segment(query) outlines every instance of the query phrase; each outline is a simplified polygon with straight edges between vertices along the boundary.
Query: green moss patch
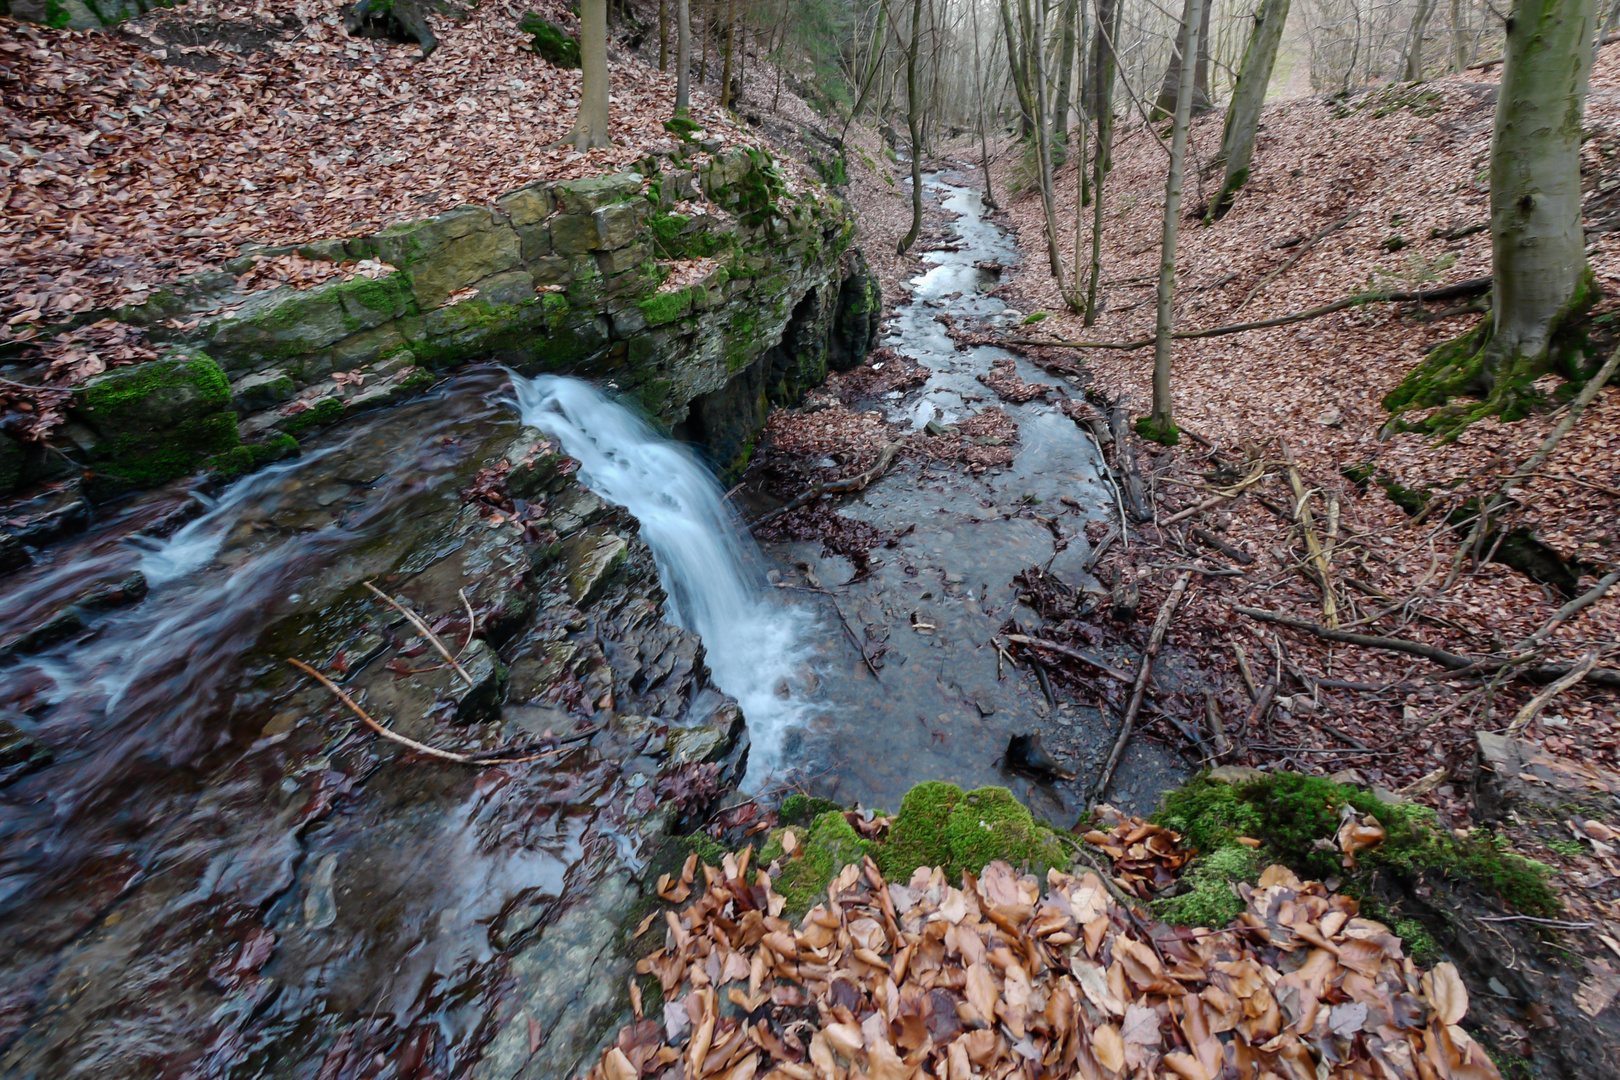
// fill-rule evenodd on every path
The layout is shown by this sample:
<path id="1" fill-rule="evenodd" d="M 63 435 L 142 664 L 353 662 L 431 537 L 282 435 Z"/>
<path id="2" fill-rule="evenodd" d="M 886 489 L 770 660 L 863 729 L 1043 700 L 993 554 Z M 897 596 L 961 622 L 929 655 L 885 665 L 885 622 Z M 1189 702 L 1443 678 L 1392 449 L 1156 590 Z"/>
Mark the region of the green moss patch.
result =
<path id="1" fill-rule="evenodd" d="M 554 65 L 567 68 L 580 68 L 581 58 L 578 42 L 561 28 L 538 14 L 530 12 L 524 15 L 518 25 L 519 32 L 532 36 L 531 47 L 535 53 Z"/>
<path id="2" fill-rule="evenodd" d="M 781 830 L 776 831 L 760 854 L 761 865 L 781 859 L 782 873 L 775 886 L 787 899 L 787 911 L 800 914 L 823 897 L 828 883 L 843 866 L 869 855 L 889 881 L 904 883 L 918 867 L 942 866 L 949 880 L 959 881 L 964 872 L 978 874 L 988 863 L 999 860 L 1040 873 L 1053 866 L 1069 867 L 1069 855 L 1052 829 L 1040 823 L 1005 788 L 987 787 L 965 792 L 953 784 L 931 781 L 916 785 L 905 797 L 886 834 L 874 840 L 862 837 L 833 803 L 797 795 L 784 803 L 780 817 L 794 833 L 798 849 L 784 857 Z"/>
<path id="3" fill-rule="evenodd" d="M 1387 803 L 1368 792 L 1320 778 L 1284 773 L 1247 783 L 1228 784 L 1200 777 L 1168 795 L 1154 821 L 1178 832 L 1200 855 L 1187 873 L 1193 899 L 1176 897 L 1164 902 L 1164 917 L 1220 914 L 1213 881 L 1246 880 L 1267 863 L 1282 863 L 1304 878 L 1341 880 L 1341 891 L 1359 898 L 1375 896 L 1375 879 L 1382 875 L 1412 886 L 1439 877 L 1496 899 L 1524 914 L 1555 917 L 1563 907 L 1547 882 L 1547 867 L 1505 850 L 1505 842 L 1481 832 L 1462 840 L 1437 825 L 1433 811 L 1415 804 Z M 1345 868 L 1334 840 L 1340 825 L 1340 809 L 1348 804 L 1359 816 L 1372 815 L 1387 832 L 1384 841 L 1357 853 L 1355 868 Z M 1238 843 L 1239 836 L 1261 841 L 1259 852 Z"/>

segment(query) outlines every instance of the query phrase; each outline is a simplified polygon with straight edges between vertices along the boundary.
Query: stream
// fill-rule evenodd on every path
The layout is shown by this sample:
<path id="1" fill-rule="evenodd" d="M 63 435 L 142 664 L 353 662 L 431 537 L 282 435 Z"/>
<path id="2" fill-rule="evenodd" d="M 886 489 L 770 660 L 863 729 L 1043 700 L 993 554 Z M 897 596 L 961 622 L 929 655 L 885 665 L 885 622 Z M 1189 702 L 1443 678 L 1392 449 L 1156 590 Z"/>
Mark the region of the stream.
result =
<path id="1" fill-rule="evenodd" d="M 1013 465 L 976 476 L 908 459 L 840 511 L 890 530 L 915 525 L 863 578 L 812 543 L 755 547 L 699 460 L 578 379 L 522 378 L 489 365 L 466 368 L 428 395 L 305 441 L 304 455 L 218 489 L 178 484 L 102 510 L 85 531 L 44 550 L 0 592 L 0 722 L 29 752 L 0 768 L 0 1073 L 22 1077 L 366 1077 L 566 1075 L 621 1008 L 617 934 L 643 886 L 636 875 L 675 817 L 660 777 L 705 753 L 749 792 L 782 784 L 890 810 L 922 778 L 1009 786 L 1041 816 L 1070 821 L 1117 721 L 1075 702 L 1050 707 L 1028 672 L 1003 668 L 989 642 L 1008 617 L 1039 625 L 1017 602 L 1011 578 L 1031 564 L 1083 585 L 1084 520 L 1113 512 L 1091 444 L 1051 403 L 1004 406 L 1021 430 Z M 954 214 L 960 250 L 936 252 L 889 327 L 888 344 L 933 369 L 927 385 L 876 404 L 909 429 L 954 421 L 995 400 L 977 378 L 1002 352 L 956 349 L 933 316 L 1012 321 L 975 261 L 1014 261 L 1017 250 L 970 190 L 931 176 L 928 191 Z M 577 736 L 575 748 L 535 763 L 476 769 L 426 760 L 368 732 L 325 690 L 289 668 L 288 656 L 316 665 L 401 734 L 462 754 Z M 578 476 L 542 474 L 514 516 L 468 505 L 462 495 L 503 459 L 516 477 L 545 457 L 542 431 L 578 464 Z M 1182 768 L 1167 752 L 1139 738 L 1120 767 L 1115 802 L 1144 807 Z M 1008 773 L 1000 760 L 1010 734 L 1037 733 L 1081 780 L 1048 786 Z M 364 589 L 383 581 L 460 651 L 465 687 L 416 630 Z M 866 640 L 887 644 L 880 681 L 868 671 L 824 593 L 770 588 L 769 582 L 824 585 Z M 1056 526 L 1073 540 L 1062 552 L 1036 513 L 1067 495 L 1081 506 Z"/>

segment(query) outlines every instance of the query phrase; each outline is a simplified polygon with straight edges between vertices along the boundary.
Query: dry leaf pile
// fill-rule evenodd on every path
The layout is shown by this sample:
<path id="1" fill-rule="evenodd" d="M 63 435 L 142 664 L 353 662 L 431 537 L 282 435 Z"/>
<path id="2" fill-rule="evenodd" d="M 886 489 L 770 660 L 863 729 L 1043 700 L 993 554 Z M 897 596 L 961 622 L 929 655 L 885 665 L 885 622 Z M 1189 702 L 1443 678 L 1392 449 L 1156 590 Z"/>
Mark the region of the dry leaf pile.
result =
<path id="1" fill-rule="evenodd" d="M 978 381 L 990 388 L 1003 400 L 1016 404 L 1022 404 L 1038 398 L 1045 398 L 1054 392 L 1054 386 L 1042 383 L 1027 383 L 1017 375 L 1015 362 L 1010 358 L 1003 358 L 991 362 L 991 371 L 977 376 Z"/>
<path id="2" fill-rule="evenodd" d="M 1136 817 L 1125 818 L 1112 806 L 1102 804 L 1094 809 L 1104 824 L 1113 824 L 1108 832 L 1093 828 L 1082 837 L 1108 856 L 1113 866 L 1113 880 L 1124 891 L 1147 901 L 1173 883 L 1179 870 L 1192 859 L 1192 853 L 1180 847 L 1180 836 L 1171 830 Z"/>
<path id="3" fill-rule="evenodd" d="M 1319 1080 L 1329 1077 L 1430 1080 L 1484 1080 L 1500 1075 L 1482 1050 L 1458 1025 L 1467 1011 L 1467 992 L 1451 964 L 1418 970 L 1386 927 L 1358 915 L 1356 903 L 1274 866 L 1244 895 L 1248 908 L 1230 929 L 1197 933 L 1150 922 L 1118 905 L 1097 875 L 1050 872 L 1045 883 L 995 862 L 956 889 L 938 869 L 921 868 L 904 884 L 885 881 L 871 860 L 845 867 L 828 886 L 828 899 L 793 926 L 766 870 L 750 867 L 750 849 L 698 874 L 694 855 L 677 880 L 664 880 L 666 895 L 696 896 L 682 911 L 664 911 L 664 944 L 637 967 L 660 981 L 663 1013 L 643 1018 L 642 997 L 632 995 L 639 1022 L 626 1026 L 589 1075 L 592 1080 L 698 1080 L 707 1076 L 736 1080 L 951 1080 L 1059 1077 L 1213 1080 L 1216 1076 Z"/>

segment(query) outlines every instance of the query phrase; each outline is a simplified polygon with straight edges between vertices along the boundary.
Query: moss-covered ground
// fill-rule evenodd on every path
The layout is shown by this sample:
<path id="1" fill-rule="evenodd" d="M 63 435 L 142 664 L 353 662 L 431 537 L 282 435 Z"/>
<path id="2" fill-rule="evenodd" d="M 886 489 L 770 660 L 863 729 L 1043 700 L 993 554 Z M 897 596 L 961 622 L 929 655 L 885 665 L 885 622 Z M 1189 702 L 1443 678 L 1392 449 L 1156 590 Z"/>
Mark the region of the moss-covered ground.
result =
<path id="1" fill-rule="evenodd" d="M 1242 908 L 1233 891 L 1235 881 L 1252 881 L 1264 866 L 1280 862 L 1304 878 L 1338 881 L 1341 891 L 1377 905 L 1382 894 L 1381 877 L 1410 888 L 1430 879 L 1443 879 L 1531 916 L 1555 916 L 1562 906 L 1547 882 L 1547 867 L 1505 850 L 1505 842 L 1479 829 L 1464 838 L 1440 827 L 1431 809 L 1416 804 L 1386 802 L 1369 792 L 1316 777 L 1280 773 L 1247 783 L 1228 784 L 1203 776 L 1168 794 L 1155 821 L 1182 834 L 1184 843 L 1200 854 L 1182 876 L 1187 891 L 1156 903 L 1159 915 L 1172 923 L 1221 927 Z M 1348 804 L 1360 818 L 1371 814 L 1388 834 L 1382 842 L 1357 853 L 1355 867 L 1346 867 L 1334 839 L 1340 826 L 1340 810 Z M 1408 930 L 1420 930 L 1432 949 L 1434 937 L 1416 923 Z"/>

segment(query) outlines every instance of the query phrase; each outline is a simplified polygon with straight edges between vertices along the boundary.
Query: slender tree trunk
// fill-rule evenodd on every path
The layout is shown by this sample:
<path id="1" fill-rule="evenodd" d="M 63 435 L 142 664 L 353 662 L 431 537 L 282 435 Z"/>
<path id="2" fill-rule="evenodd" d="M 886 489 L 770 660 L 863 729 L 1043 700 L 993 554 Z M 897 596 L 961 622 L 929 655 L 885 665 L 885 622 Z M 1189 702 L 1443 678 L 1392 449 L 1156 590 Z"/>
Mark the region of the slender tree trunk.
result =
<path id="1" fill-rule="evenodd" d="M 725 109 L 731 105 L 731 80 L 736 39 L 737 19 L 737 0 L 730 0 L 726 37 L 723 48 L 723 58 L 721 79 L 720 108 Z"/>
<path id="2" fill-rule="evenodd" d="M 1452 68 L 1455 73 L 1467 69 L 1469 56 L 1467 32 L 1462 20 L 1463 10 L 1461 0 L 1450 0 L 1450 29 L 1452 60 Z"/>
<path id="3" fill-rule="evenodd" d="M 1613 37 L 1617 23 L 1620 23 L 1620 0 L 1616 0 L 1607 13 L 1599 37 L 1599 44 L 1605 44 Z"/>
<path id="4" fill-rule="evenodd" d="M 887 27 L 888 5 L 887 0 L 881 1 L 869 48 L 870 55 L 868 69 L 859 92 L 857 100 L 840 135 L 840 144 L 846 136 L 849 126 L 859 115 L 864 106 L 879 70 L 879 66 L 887 45 L 886 31 Z"/>
<path id="5" fill-rule="evenodd" d="M 1117 37 L 1122 6 L 1117 0 L 1098 0 L 1097 40 L 1099 49 L 1094 55 L 1093 83 L 1095 96 L 1092 114 L 1095 118 L 1097 135 L 1093 160 L 1093 219 L 1091 243 L 1091 259 L 1083 322 L 1087 326 L 1094 325 L 1099 312 L 1098 295 L 1101 267 L 1101 254 L 1104 226 L 1104 200 L 1106 175 L 1111 165 L 1112 113 L 1112 95 L 1117 59 L 1114 43 Z"/>
<path id="6" fill-rule="evenodd" d="M 1021 43 L 1026 35 L 1021 35 L 1015 27 L 1007 0 L 1000 0 L 1000 5 L 1009 58 L 1009 70 L 1020 112 L 1020 138 L 1027 138 L 1031 132 L 1033 121 L 1033 103 L 1024 76 L 1025 69 L 1021 47 Z"/>
<path id="7" fill-rule="evenodd" d="M 1434 6 L 1434 0 L 1418 0 L 1418 4 L 1412 20 L 1406 51 L 1404 67 L 1406 81 L 1413 82 L 1421 81 L 1423 76 L 1423 50 L 1426 27 Z"/>
<path id="8" fill-rule="evenodd" d="M 920 104 L 917 86 L 916 63 L 919 47 L 922 0 L 913 0 L 911 35 L 906 68 L 907 104 L 907 119 L 910 139 L 912 215 L 911 225 L 906 235 L 898 242 L 898 253 L 903 254 L 914 244 L 920 232 L 922 216 Z"/>
<path id="9" fill-rule="evenodd" d="M 1146 434 L 1169 445 L 1180 439 L 1173 418 L 1170 380 L 1172 357 L 1172 320 L 1180 210 L 1190 119 L 1195 91 L 1191 80 L 1183 79 L 1176 103 L 1165 201 L 1158 290 L 1153 378 L 1152 411 Z M 1189 0 L 1186 15 L 1186 56 L 1197 56 L 1204 0 Z"/>
<path id="10" fill-rule="evenodd" d="M 677 44 L 676 56 L 677 82 L 675 109 L 675 116 L 685 117 L 689 115 L 690 107 L 690 65 L 691 53 L 689 0 L 676 0 Z"/>
<path id="11" fill-rule="evenodd" d="M 1224 162 L 1225 170 L 1221 191 L 1210 206 L 1210 220 L 1218 220 L 1229 210 L 1237 192 L 1248 180 L 1258 124 L 1290 6 L 1290 0 L 1264 0 L 1258 11 L 1226 118 L 1219 159 Z"/>
<path id="12" fill-rule="evenodd" d="M 698 74 L 698 86 L 703 86 L 706 82 L 710 39 L 712 35 L 714 16 L 721 0 L 710 0 L 704 19 L 702 36 L 703 45 Z"/>
<path id="13" fill-rule="evenodd" d="M 1027 47 L 1034 58 L 1034 78 L 1036 113 L 1036 137 L 1040 194 L 1045 221 L 1050 269 L 1060 294 L 1065 292 L 1065 273 L 1061 253 L 1061 242 L 1055 206 L 1050 130 L 1047 117 L 1046 78 L 1043 42 L 1045 38 L 1043 0 L 1035 0 L 1030 40 Z"/>
<path id="14" fill-rule="evenodd" d="M 581 97 L 575 125 L 563 141 L 572 143 L 580 150 L 609 146 L 609 92 L 610 80 L 606 48 L 607 28 L 607 0 L 580 0 L 580 45 L 582 69 Z"/>
<path id="15" fill-rule="evenodd" d="M 1083 84 L 1082 100 L 1083 108 L 1097 123 L 1101 123 L 1101 103 L 1105 97 L 1111 96 L 1114 63 L 1111 58 L 1112 48 L 1111 40 L 1117 29 L 1115 16 L 1118 0 L 1095 0 L 1095 21 L 1099 29 L 1093 39 L 1090 61 L 1087 69 L 1088 77 Z M 1104 73 L 1106 69 L 1108 84 L 1104 85 Z"/>
<path id="16" fill-rule="evenodd" d="M 668 14 L 668 0 L 659 0 L 659 72 L 668 72 L 668 53 L 669 37 Z"/>
<path id="17" fill-rule="evenodd" d="M 1188 65 L 1184 59 L 1190 54 L 1196 59 L 1191 65 L 1194 71 L 1192 108 L 1197 112 L 1203 112 L 1212 107 L 1208 93 L 1208 66 L 1207 43 L 1209 12 L 1208 4 L 1199 0 L 1186 0 L 1176 47 L 1172 52 L 1159 93 L 1151 113 L 1153 119 L 1157 120 L 1173 115 L 1178 101 L 1183 71 Z M 1191 21 L 1197 13 L 1198 34 L 1190 35 Z M 1193 50 L 1188 47 L 1195 41 L 1201 43 L 1200 50 Z"/>
<path id="18" fill-rule="evenodd" d="M 1593 60 L 1596 0 L 1515 0 L 1510 13 L 1490 157 L 1490 186 L 1493 269 L 1492 314 L 1473 331 L 1436 348 L 1383 402 L 1396 415 L 1389 426 L 1404 427 L 1398 415 L 1407 409 L 1440 406 L 1458 394 L 1482 398 L 1477 406 L 1445 408 L 1415 426 L 1450 437 L 1474 420 L 1491 413 L 1510 418 L 1523 414 L 1535 378 L 1567 362 L 1577 367 L 1583 362 L 1572 326 L 1597 298 L 1599 289 L 1587 266 L 1581 218 L 1580 152 L 1584 106 Z"/>
<path id="19" fill-rule="evenodd" d="M 1066 158 L 1069 139 L 1068 117 L 1070 110 L 1071 82 L 1074 68 L 1076 41 L 1076 18 L 1079 0 L 1068 0 L 1063 6 L 1060 18 L 1060 35 L 1057 56 L 1059 67 L 1055 103 L 1052 115 L 1052 155 L 1054 165 L 1060 165 Z"/>
<path id="20" fill-rule="evenodd" d="M 977 109 L 978 132 L 981 145 L 981 163 L 984 179 L 983 203 L 993 209 L 997 207 L 992 191 L 987 142 L 985 133 L 984 104 L 988 92 L 981 74 L 980 35 L 977 13 L 977 3 L 970 5 L 974 45 L 974 84 Z"/>

